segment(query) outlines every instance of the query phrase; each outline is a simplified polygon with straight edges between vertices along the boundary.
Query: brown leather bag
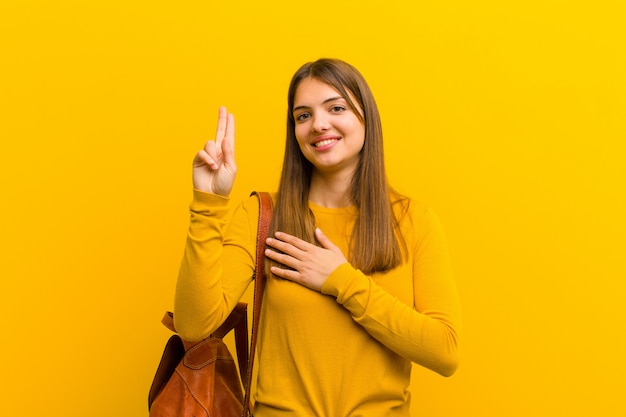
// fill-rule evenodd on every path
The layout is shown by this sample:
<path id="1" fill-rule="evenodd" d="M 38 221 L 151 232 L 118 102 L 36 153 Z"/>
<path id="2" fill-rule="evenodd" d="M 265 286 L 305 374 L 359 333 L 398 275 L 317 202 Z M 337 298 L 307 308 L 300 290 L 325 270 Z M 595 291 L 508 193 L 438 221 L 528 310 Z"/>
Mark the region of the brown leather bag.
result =
<path id="1" fill-rule="evenodd" d="M 268 235 L 272 209 L 272 200 L 268 193 L 252 193 L 257 195 L 259 202 L 259 222 L 256 259 L 253 322 L 249 355 L 248 350 L 247 307 L 245 303 L 239 303 L 221 326 L 208 338 L 196 343 L 184 341 L 177 335 L 172 335 L 167 343 L 149 393 L 148 404 L 150 417 L 250 417 L 250 393 L 252 372 L 265 279 L 263 267 L 265 240 Z M 222 339 L 231 329 L 235 329 L 236 348 L 240 373 L 237 372 L 233 358 Z M 167 327 L 174 331 L 173 314 L 168 311 L 162 321 Z"/>

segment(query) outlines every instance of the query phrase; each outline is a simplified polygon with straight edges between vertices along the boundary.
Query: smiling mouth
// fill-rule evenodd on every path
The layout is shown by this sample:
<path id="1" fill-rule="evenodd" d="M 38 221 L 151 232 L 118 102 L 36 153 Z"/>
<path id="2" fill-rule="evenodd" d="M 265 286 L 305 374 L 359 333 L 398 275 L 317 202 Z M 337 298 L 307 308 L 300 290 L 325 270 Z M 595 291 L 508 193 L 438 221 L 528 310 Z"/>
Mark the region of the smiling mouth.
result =
<path id="1" fill-rule="evenodd" d="M 339 140 L 337 139 L 327 139 L 316 142 L 312 145 L 315 147 L 321 147 L 329 145 Z"/>

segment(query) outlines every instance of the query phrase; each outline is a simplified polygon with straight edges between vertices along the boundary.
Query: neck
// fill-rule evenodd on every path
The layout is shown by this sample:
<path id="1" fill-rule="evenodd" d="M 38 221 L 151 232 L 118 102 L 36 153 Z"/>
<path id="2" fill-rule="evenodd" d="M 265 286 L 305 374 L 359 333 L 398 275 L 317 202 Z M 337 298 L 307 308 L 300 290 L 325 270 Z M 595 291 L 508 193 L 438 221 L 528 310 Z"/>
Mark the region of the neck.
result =
<path id="1" fill-rule="evenodd" d="M 352 205 L 350 189 L 351 185 L 352 175 L 325 175 L 316 171 L 312 176 L 309 196 L 309 200 L 318 206 L 330 208 L 337 208 L 346 207 Z"/>

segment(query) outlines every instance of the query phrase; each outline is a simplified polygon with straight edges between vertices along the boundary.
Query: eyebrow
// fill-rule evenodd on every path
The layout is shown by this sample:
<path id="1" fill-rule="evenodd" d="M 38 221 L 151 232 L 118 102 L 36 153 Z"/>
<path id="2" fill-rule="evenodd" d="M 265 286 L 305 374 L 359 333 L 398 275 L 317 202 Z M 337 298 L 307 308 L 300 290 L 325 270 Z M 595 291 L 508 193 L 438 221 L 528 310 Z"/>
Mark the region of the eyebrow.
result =
<path id="1" fill-rule="evenodd" d="M 327 104 L 325 103 L 331 102 L 337 100 L 345 100 L 344 97 L 340 96 L 334 96 L 336 97 L 331 97 L 323 101 L 322 104 Z M 294 107 L 292 111 L 293 112 L 297 111 L 297 110 L 310 108 L 310 106 L 301 105 L 301 106 Z"/>

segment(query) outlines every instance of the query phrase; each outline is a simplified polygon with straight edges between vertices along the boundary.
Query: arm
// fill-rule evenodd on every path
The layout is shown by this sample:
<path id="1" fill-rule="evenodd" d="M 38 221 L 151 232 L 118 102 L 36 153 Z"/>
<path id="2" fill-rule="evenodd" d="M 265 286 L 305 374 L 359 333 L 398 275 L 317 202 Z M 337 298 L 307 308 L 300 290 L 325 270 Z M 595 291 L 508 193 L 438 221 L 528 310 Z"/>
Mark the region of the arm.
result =
<path id="1" fill-rule="evenodd" d="M 243 295 L 251 282 L 255 268 L 258 203 L 254 197 L 245 201 L 229 216 L 228 199 L 194 190 L 194 199 L 190 207 L 191 219 L 185 249 L 181 263 L 176 288 L 174 315 L 176 329 L 184 340 L 195 341 L 208 337 L 226 318 Z"/>
<path id="2" fill-rule="evenodd" d="M 203 149 L 196 154 L 193 163 L 194 198 L 190 207 L 190 221 L 189 230 L 176 288 L 174 320 L 177 330 L 184 339 L 192 341 L 204 339 L 223 322 L 242 295 L 250 281 L 253 269 L 248 246 L 250 231 L 247 207 L 244 205 L 237 209 L 229 223 L 228 196 L 232 188 L 237 170 L 234 157 L 234 117 L 221 107 L 219 113 L 216 138 L 206 143 Z"/>
<path id="3" fill-rule="evenodd" d="M 402 233 L 406 236 L 416 236 L 408 240 L 410 254 L 413 295 L 413 305 L 407 305 L 378 284 L 374 278 L 365 275 L 348 264 L 340 250 L 318 230 L 316 236 L 322 247 L 318 247 L 285 234 L 278 234 L 266 243 L 278 251 L 268 250 L 266 255 L 288 268 L 273 267 L 272 272 L 279 276 L 299 283 L 309 288 L 334 297 L 370 335 L 401 356 L 443 375 L 452 375 L 458 366 L 458 327 L 460 323 L 460 310 L 458 297 L 443 231 L 434 213 L 427 210 L 420 210 L 402 222 Z"/>
<path id="4" fill-rule="evenodd" d="M 334 271 L 324 284 L 322 292 L 336 297 L 338 302 L 349 310 L 354 320 L 364 327 L 368 333 L 395 352 L 412 361 L 445 376 L 451 376 L 458 366 L 458 343 L 460 320 L 460 304 L 443 231 L 433 211 L 427 210 L 421 216 L 416 226 L 417 232 L 412 261 L 414 306 L 407 305 L 376 284 L 374 280 L 347 264 L 343 265 Z"/>

